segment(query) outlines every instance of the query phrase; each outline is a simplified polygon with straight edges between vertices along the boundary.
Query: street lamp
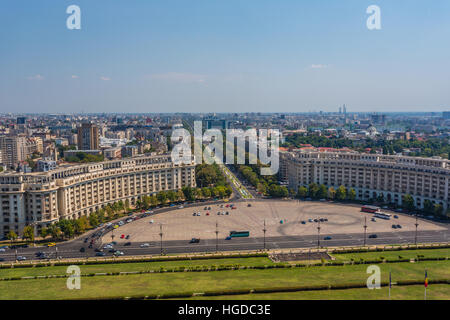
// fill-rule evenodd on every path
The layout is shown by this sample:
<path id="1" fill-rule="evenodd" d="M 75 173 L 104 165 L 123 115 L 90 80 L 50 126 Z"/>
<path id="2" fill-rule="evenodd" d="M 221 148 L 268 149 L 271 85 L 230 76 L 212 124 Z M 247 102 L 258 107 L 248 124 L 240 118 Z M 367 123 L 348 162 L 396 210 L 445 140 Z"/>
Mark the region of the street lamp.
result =
<path id="1" fill-rule="evenodd" d="M 364 240 L 363 244 L 364 242 L 363 246 L 367 245 L 366 244 L 366 238 L 367 222 L 367 217 L 365 217 L 365 222 L 363 227 L 364 229 Z"/>
<path id="2" fill-rule="evenodd" d="M 318 232 L 318 239 L 317 237 L 318 244 L 318 248 L 320 248 L 320 229 L 321 229 L 320 225 L 320 221 L 318 218 L 318 224 L 317 228 Z"/>
<path id="3" fill-rule="evenodd" d="M 266 228 L 266 223 L 264 218 L 264 224 L 263 233 L 264 235 L 263 240 L 264 246 L 264 250 L 266 250 L 266 233 L 267 229 Z"/>
<path id="4" fill-rule="evenodd" d="M 218 232 L 219 234 L 218 227 L 218 223 L 216 220 L 216 232 L 215 230 L 216 236 L 216 254 L 218 251 Z"/>
<path id="5" fill-rule="evenodd" d="M 416 214 L 415 230 L 415 245 L 417 245 L 417 233 L 419 224 L 418 223 L 418 215 Z"/>
<path id="6" fill-rule="evenodd" d="M 160 234 L 159 232 L 160 238 L 160 254 L 163 255 L 163 239 L 162 224 L 160 224 Z"/>

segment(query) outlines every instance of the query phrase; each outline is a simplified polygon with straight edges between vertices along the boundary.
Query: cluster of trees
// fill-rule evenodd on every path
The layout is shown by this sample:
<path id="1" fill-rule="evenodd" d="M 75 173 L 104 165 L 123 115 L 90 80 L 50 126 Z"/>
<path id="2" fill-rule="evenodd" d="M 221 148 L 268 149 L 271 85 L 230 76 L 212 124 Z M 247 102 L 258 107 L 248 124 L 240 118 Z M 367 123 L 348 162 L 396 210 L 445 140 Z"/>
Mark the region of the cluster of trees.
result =
<path id="1" fill-rule="evenodd" d="M 282 146 L 287 147 L 299 147 L 303 144 L 310 144 L 316 147 L 323 147 L 340 148 L 347 147 L 355 150 L 362 151 L 367 148 L 376 149 L 382 149 L 384 154 L 391 154 L 400 153 L 409 148 L 417 149 L 417 151 L 411 153 L 410 156 L 422 156 L 424 157 L 439 156 L 450 159 L 450 144 L 447 139 L 431 138 L 424 140 L 419 140 L 415 139 L 407 140 L 398 139 L 389 141 L 381 139 L 376 140 L 369 138 L 362 142 L 360 141 L 353 141 L 346 138 L 318 136 L 312 135 L 292 134 L 294 135 L 287 136 L 285 142 Z"/>
<path id="2" fill-rule="evenodd" d="M 442 205 L 438 203 L 433 203 L 433 202 L 429 200 L 425 200 L 424 203 L 423 212 L 428 213 L 426 214 L 441 216 L 445 216 L 446 214 Z M 404 208 L 405 208 L 412 211 L 418 209 L 415 205 L 413 197 L 411 195 L 407 194 L 408 195 L 403 196 L 402 203 Z"/>
<path id="3" fill-rule="evenodd" d="M 210 165 L 205 163 L 196 166 L 196 180 L 197 186 L 201 187 L 224 186 L 228 185 L 226 178 L 223 173 L 219 167 L 216 163 Z"/>
<path id="4" fill-rule="evenodd" d="M 69 156 L 65 158 L 66 161 L 71 162 L 87 163 L 90 162 L 99 162 L 104 160 L 104 156 L 102 154 L 98 155 L 89 154 L 82 152 L 78 152 L 73 156 Z"/>
<path id="5" fill-rule="evenodd" d="M 146 209 L 159 205 L 164 205 L 164 204 L 182 201 L 194 201 L 198 199 L 223 198 L 229 197 L 232 192 L 231 186 L 227 185 L 218 185 L 220 186 L 215 186 L 199 188 L 185 187 L 180 190 L 176 191 L 168 190 L 170 191 L 161 191 L 154 195 L 148 196 L 144 196 L 139 200 L 137 201 L 136 206 L 139 209 Z"/>
<path id="6" fill-rule="evenodd" d="M 267 195 L 274 197 L 283 197 L 289 195 L 287 188 L 283 186 L 279 186 L 277 182 L 277 178 L 275 175 L 269 176 L 264 176 L 260 175 L 262 165 L 259 163 L 252 165 L 236 165 L 234 166 L 241 175 L 262 194 Z"/>
<path id="7" fill-rule="evenodd" d="M 307 187 L 301 186 L 298 188 L 297 195 L 298 198 L 305 198 L 309 197 L 313 199 L 328 199 L 333 200 L 335 199 L 340 201 L 349 200 L 355 200 L 356 196 L 356 191 L 352 188 L 348 189 L 342 185 L 336 189 L 333 187 L 328 187 L 323 184 L 319 185 L 315 183 L 310 183 Z"/>

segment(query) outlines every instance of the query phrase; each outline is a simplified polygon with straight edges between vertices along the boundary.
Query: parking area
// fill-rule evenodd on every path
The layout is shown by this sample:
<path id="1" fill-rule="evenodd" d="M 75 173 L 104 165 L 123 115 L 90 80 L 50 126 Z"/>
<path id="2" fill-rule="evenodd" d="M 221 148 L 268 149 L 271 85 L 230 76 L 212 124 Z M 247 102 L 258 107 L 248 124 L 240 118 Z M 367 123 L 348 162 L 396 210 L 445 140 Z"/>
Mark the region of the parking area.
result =
<path id="1" fill-rule="evenodd" d="M 398 215 L 398 219 L 385 220 L 377 218 L 375 222 L 371 220 L 372 214 L 361 212 L 360 207 L 335 203 L 303 201 L 283 201 L 254 201 L 233 203 L 237 209 L 230 209 L 227 204 L 215 205 L 201 206 L 179 209 L 138 220 L 124 225 L 114 230 L 114 240 L 120 243 L 130 241 L 135 242 L 160 241 L 160 226 L 162 224 L 163 240 L 187 240 L 192 238 L 209 239 L 215 239 L 216 223 L 218 224 L 219 238 L 226 238 L 231 230 L 242 231 L 250 231 L 250 237 L 263 237 L 264 221 L 266 226 L 266 237 L 313 235 L 317 233 L 318 224 L 313 220 L 322 218 L 326 221 L 320 223 L 321 234 L 341 234 L 362 233 L 365 216 L 367 220 L 367 233 L 415 231 L 415 218 L 403 215 Z M 430 222 L 420 221 L 419 230 L 444 230 L 444 228 Z M 103 242 L 111 242 L 111 232 L 103 236 Z M 393 229 L 392 224 L 401 225 L 402 229 Z M 130 235 L 128 240 L 120 237 Z M 392 212 L 392 216 L 397 214 Z"/>

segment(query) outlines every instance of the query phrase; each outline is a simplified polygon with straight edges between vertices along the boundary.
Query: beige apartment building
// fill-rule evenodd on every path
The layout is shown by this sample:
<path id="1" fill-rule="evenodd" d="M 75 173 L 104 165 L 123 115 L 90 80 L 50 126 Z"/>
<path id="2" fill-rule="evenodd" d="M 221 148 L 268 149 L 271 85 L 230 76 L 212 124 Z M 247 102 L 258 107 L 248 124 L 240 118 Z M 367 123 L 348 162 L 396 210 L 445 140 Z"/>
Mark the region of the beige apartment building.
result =
<path id="1" fill-rule="evenodd" d="M 160 191 L 177 190 L 187 186 L 195 187 L 195 165 L 194 158 L 190 164 L 176 164 L 171 161 L 170 155 L 160 155 L 156 156 L 144 156 L 119 160 L 62 167 L 47 172 L 25 173 L 0 173 L 0 237 L 5 237 L 11 229 L 17 234 L 21 234 L 25 225 L 34 225 L 37 232 L 41 227 L 64 218 L 71 219 L 87 216 L 108 204 L 127 199 L 133 204 L 144 195 L 151 195 Z"/>
<path id="2" fill-rule="evenodd" d="M 329 187 L 338 187 L 343 184 L 346 188 L 355 188 L 357 199 L 362 200 L 374 199 L 383 194 L 385 201 L 401 205 L 403 195 L 410 194 L 414 199 L 416 207 L 423 208 L 424 201 L 428 199 L 434 203 L 441 204 L 446 210 L 448 206 L 449 194 L 450 161 L 439 158 L 428 158 L 357 153 L 358 152 L 323 152 L 298 150 L 300 151 L 280 152 L 280 180 L 288 183 L 289 187 L 297 190 L 299 186 L 306 186 L 312 183 L 323 184 Z"/>

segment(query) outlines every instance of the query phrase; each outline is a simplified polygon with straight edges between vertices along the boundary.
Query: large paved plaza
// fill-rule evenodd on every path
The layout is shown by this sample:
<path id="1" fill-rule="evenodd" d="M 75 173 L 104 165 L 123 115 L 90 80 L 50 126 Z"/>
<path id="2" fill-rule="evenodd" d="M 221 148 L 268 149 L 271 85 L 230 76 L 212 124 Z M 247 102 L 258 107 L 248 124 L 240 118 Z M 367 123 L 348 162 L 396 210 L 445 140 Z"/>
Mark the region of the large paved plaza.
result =
<path id="1" fill-rule="evenodd" d="M 193 238 L 210 239 L 215 239 L 216 223 L 218 224 L 219 238 L 225 238 L 231 230 L 241 231 L 245 230 L 250 231 L 250 237 L 263 237 L 264 221 L 266 225 L 266 237 L 296 236 L 317 234 L 317 223 L 307 221 L 308 219 L 325 218 L 329 220 L 320 224 L 322 234 L 342 234 L 363 233 L 364 218 L 367 217 L 367 233 L 415 231 L 415 218 L 398 214 L 398 219 L 385 220 L 377 218 L 375 222 L 371 221 L 372 214 L 361 212 L 359 206 L 322 202 L 300 201 L 279 201 L 252 201 L 235 203 L 237 209 L 226 208 L 224 203 L 223 208 L 218 205 L 210 205 L 211 210 L 204 210 L 204 205 L 196 207 L 183 208 L 141 219 L 125 225 L 115 230 L 115 240 L 119 242 L 133 241 L 131 242 L 159 241 L 160 225 L 162 225 L 164 240 L 185 240 Z M 445 229 L 430 222 L 420 221 L 419 231 Z M 111 242 L 111 233 L 104 235 L 104 242 Z M 403 229 L 392 229 L 392 224 L 400 224 Z M 129 240 L 119 238 L 121 234 L 130 235 Z M 223 212 L 229 211 L 229 215 L 217 215 L 218 211 Z M 201 216 L 193 216 L 193 212 L 200 212 Z M 388 212 L 393 215 L 397 213 Z M 303 220 L 307 224 L 302 224 Z"/>

